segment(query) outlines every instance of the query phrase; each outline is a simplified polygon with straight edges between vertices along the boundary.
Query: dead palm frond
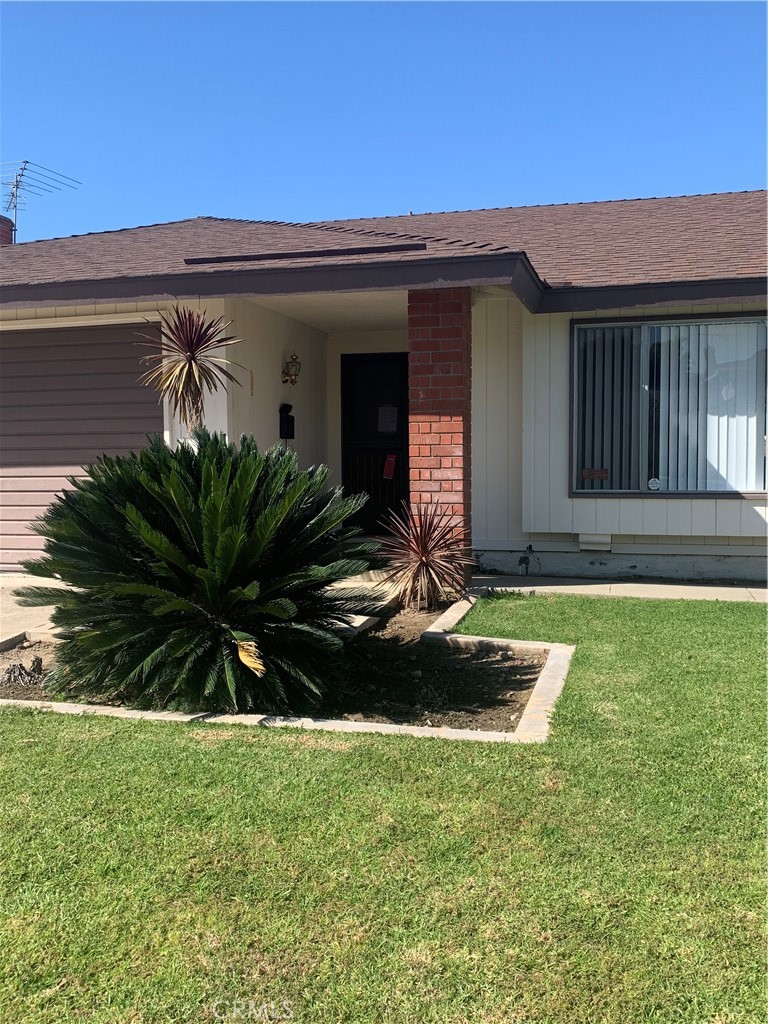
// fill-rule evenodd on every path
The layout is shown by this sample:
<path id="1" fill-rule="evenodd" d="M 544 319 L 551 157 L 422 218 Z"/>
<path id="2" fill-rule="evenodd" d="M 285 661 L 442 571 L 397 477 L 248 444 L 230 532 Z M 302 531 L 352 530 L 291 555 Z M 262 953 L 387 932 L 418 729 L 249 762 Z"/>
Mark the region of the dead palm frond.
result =
<path id="1" fill-rule="evenodd" d="M 395 583 L 401 606 L 430 609 L 435 607 L 438 601 L 457 596 L 464 588 L 472 561 L 464 532 L 456 518 L 446 506 L 435 503 L 413 508 L 404 501 L 401 514 L 391 509 L 382 523 L 390 533 L 380 544 L 380 553 L 389 563 L 389 573 L 385 581 Z"/>
<path id="2" fill-rule="evenodd" d="M 226 366 L 240 366 L 220 355 L 211 355 L 212 351 L 238 343 L 242 340 L 234 336 L 221 336 L 232 324 L 223 317 L 209 319 L 205 312 L 177 305 L 167 314 L 159 314 L 162 327 L 160 339 L 144 334 L 140 335 L 156 352 L 142 358 L 142 362 L 152 364 L 152 368 L 142 375 L 139 382 L 153 388 L 165 399 L 169 401 L 174 415 L 178 416 L 189 431 L 202 426 L 205 396 L 214 392 L 228 380 L 240 384 Z"/>

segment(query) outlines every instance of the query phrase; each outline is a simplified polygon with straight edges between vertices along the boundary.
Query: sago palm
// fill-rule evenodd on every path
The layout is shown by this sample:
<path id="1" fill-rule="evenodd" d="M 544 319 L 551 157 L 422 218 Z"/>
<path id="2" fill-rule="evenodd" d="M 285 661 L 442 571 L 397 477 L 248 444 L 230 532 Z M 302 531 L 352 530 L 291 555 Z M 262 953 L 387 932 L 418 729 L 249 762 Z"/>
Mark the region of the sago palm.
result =
<path id="1" fill-rule="evenodd" d="M 325 467 L 300 470 L 294 453 L 274 448 L 260 454 L 253 439 L 244 437 L 238 446 L 202 429 L 194 432 L 195 445 L 171 449 L 158 436 L 139 454 L 99 460 L 53 503 L 34 529 L 45 538 L 44 556 L 24 566 L 32 576 L 61 578 L 70 588 L 27 587 L 19 593 L 25 605 L 56 605 L 53 620 L 64 641 L 58 645 L 50 684 L 61 693 L 100 699 L 121 699 L 136 706 L 253 712 L 307 709 L 320 698 L 329 661 L 342 646 L 335 628 L 363 606 L 354 591 L 329 586 L 374 565 L 377 545 L 356 540 L 358 531 L 343 524 L 364 504 L 365 496 L 344 497 L 340 489 L 328 489 Z"/>
<path id="2" fill-rule="evenodd" d="M 162 327 L 160 339 L 142 333 L 146 345 L 155 348 L 156 352 L 143 357 L 142 361 L 153 367 L 140 377 L 140 383 L 153 388 L 171 405 L 173 413 L 178 416 L 189 431 L 202 426 L 206 393 L 214 392 L 228 381 L 241 384 L 226 367 L 234 364 L 224 356 L 211 354 L 216 350 L 240 343 L 241 339 L 234 336 L 221 336 L 232 324 L 221 317 L 209 319 L 205 312 L 177 305 L 167 314 L 159 314 Z"/>

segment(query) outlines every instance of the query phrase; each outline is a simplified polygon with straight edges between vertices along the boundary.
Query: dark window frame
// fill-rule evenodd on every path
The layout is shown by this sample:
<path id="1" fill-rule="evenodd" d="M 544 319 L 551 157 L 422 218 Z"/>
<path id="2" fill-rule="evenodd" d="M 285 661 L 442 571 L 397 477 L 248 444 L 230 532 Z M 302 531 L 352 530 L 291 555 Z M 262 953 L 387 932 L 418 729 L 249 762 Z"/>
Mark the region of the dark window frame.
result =
<path id="1" fill-rule="evenodd" d="M 686 499 L 691 500 L 763 500 L 768 498 L 768 490 L 756 491 L 681 491 L 619 490 L 579 490 L 576 486 L 576 457 L 578 442 L 576 415 L 576 341 L 578 328 L 611 326 L 624 327 L 635 325 L 682 323 L 699 323 L 735 320 L 755 320 L 768 317 L 768 309 L 762 308 L 757 310 L 739 311 L 709 314 L 702 312 L 656 316 L 585 318 L 571 319 L 569 345 L 569 446 L 568 497 L 574 499 L 605 499 L 640 498 L 648 500 Z"/>

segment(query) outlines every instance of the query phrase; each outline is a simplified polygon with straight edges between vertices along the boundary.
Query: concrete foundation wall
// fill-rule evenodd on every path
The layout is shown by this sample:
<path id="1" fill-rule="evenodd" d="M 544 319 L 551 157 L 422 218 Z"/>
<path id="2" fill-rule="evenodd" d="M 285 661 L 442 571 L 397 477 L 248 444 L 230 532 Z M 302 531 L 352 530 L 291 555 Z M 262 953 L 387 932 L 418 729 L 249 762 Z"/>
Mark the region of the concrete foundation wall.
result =
<path id="1" fill-rule="evenodd" d="M 764 553 L 749 554 L 735 545 L 732 554 L 666 554 L 541 550 L 533 546 L 541 565 L 541 569 L 531 561 L 530 571 L 543 576 L 555 576 L 579 578 L 616 579 L 648 578 L 690 580 L 739 581 L 766 584 L 766 558 Z M 474 554 L 481 569 L 517 574 L 521 571 L 518 562 L 523 551 L 508 552 L 476 550 Z"/>

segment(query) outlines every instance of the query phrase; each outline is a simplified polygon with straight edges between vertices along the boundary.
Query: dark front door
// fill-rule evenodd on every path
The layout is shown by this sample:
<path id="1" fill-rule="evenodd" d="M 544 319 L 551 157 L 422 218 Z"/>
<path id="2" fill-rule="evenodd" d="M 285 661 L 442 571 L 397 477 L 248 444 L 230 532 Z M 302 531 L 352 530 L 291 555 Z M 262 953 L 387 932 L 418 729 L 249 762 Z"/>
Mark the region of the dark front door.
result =
<path id="1" fill-rule="evenodd" d="M 342 466 L 343 484 L 347 493 L 367 493 L 370 498 L 355 521 L 368 533 L 381 532 L 380 519 L 389 508 L 399 509 L 401 501 L 408 498 L 408 353 L 379 353 L 360 355 L 342 355 L 341 360 L 342 443 Z"/>

